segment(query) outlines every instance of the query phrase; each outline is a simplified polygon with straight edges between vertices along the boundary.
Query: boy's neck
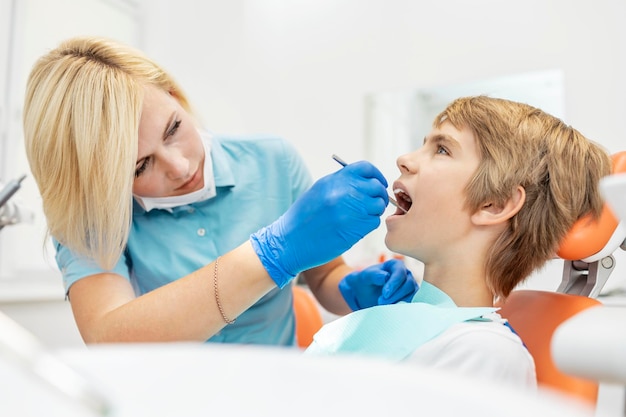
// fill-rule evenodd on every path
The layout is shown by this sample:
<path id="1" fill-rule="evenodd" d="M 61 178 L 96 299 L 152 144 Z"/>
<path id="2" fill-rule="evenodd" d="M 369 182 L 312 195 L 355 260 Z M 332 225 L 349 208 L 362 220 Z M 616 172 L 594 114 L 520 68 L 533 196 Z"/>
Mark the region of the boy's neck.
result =
<path id="1" fill-rule="evenodd" d="M 486 279 L 485 259 L 496 238 L 501 234 L 505 226 L 499 225 L 491 227 L 483 228 L 476 227 L 445 248 L 440 248 L 437 252 L 437 256 L 432 256 L 427 259 L 421 259 L 424 264 L 424 280 L 435 286 L 448 295 L 458 307 L 493 307 L 494 301 L 494 296 L 487 286 Z"/>
<path id="2" fill-rule="evenodd" d="M 489 307 L 493 306 L 493 296 L 487 287 L 485 282 L 484 275 L 480 276 L 464 274 L 455 277 L 447 275 L 429 273 L 425 268 L 424 275 L 424 280 L 435 286 L 448 295 L 458 307 Z"/>

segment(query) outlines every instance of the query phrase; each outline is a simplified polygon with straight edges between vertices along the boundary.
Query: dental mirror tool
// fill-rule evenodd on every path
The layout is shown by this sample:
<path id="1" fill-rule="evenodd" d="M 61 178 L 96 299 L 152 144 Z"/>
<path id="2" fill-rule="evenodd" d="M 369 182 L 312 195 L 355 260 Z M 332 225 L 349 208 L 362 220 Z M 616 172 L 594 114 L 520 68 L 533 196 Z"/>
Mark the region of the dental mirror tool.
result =
<path id="1" fill-rule="evenodd" d="M 388 193 L 388 196 L 390 203 L 404 212 L 407 213 L 407 210 L 402 207 L 398 205 L 397 201 L 390 195 Z M 344 167 L 348 164 L 346 162 L 336 154 L 333 154 L 332 157 L 334 160 Z"/>

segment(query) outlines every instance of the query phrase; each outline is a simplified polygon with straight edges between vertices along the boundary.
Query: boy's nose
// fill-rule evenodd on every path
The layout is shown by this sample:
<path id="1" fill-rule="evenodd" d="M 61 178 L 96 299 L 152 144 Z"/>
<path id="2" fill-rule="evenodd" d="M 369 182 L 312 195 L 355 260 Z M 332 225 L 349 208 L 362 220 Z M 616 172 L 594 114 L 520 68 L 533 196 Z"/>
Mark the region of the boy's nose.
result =
<path id="1" fill-rule="evenodd" d="M 397 166 L 401 172 L 413 172 L 417 169 L 416 154 L 414 153 L 408 153 L 398 157 L 396 163 Z"/>

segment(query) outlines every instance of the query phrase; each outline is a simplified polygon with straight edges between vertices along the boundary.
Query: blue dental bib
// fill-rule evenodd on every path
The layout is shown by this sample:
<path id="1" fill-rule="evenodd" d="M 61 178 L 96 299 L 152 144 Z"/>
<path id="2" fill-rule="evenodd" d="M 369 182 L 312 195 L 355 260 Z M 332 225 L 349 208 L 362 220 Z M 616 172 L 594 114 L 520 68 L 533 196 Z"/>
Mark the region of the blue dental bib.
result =
<path id="1" fill-rule="evenodd" d="M 466 321 L 487 321 L 481 316 L 497 311 L 495 307 L 457 307 L 449 296 L 431 284 L 423 282 L 411 303 L 376 306 L 351 313 L 324 325 L 315 335 L 312 343 L 303 353 L 313 355 L 348 354 L 357 354 L 381 357 L 387 359 L 398 361 L 406 358 L 420 346 L 443 332 L 454 324 Z"/>

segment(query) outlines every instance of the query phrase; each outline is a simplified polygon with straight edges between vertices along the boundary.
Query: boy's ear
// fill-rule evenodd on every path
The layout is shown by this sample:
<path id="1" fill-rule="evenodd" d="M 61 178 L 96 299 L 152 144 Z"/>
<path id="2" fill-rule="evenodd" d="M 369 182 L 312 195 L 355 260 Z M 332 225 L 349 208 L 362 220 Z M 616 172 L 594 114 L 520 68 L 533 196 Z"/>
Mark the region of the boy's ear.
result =
<path id="1" fill-rule="evenodd" d="M 508 200 L 502 205 L 491 203 L 486 203 L 475 213 L 470 217 L 475 225 L 492 225 L 504 222 L 508 220 L 518 213 L 525 201 L 525 190 L 520 184 L 514 191 Z"/>

